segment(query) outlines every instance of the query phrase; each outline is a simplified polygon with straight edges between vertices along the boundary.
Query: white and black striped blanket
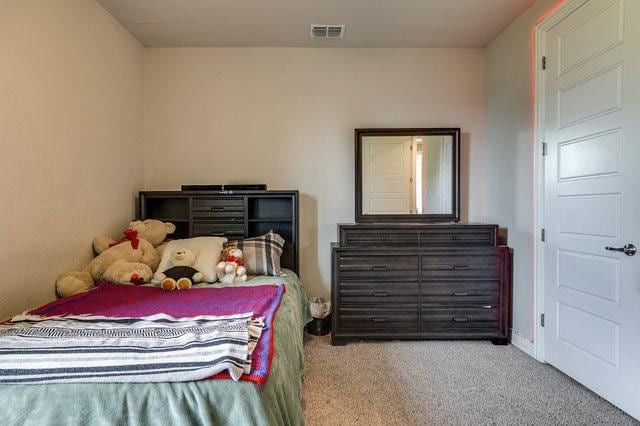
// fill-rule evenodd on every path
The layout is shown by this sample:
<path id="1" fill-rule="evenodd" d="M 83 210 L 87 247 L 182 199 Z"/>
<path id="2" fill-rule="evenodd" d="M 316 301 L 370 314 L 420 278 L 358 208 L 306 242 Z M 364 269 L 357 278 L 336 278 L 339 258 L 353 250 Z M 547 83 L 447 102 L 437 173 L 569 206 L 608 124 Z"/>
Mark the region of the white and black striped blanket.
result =
<path id="1" fill-rule="evenodd" d="M 236 381 L 251 369 L 251 354 L 264 328 L 263 318 L 252 319 L 253 312 L 229 316 L 202 316 L 186 318 L 176 318 L 162 314 L 137 318 L 130 317 L 78 316 L 48 317 L 21 315 L 6 323 L 0 324 L 0 383 L 71 383 L 176 382 L 200 380 L 225 371 Z"/>

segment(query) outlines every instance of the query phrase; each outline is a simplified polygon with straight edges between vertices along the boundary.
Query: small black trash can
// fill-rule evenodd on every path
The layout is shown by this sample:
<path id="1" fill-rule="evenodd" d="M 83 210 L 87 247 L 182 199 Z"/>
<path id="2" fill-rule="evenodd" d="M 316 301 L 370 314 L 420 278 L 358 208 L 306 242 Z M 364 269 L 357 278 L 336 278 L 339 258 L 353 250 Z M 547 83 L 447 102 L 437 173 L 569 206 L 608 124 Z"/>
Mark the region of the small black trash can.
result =
<path id="1" fill-rule="evenodd" d="M 323 318 L 313 318 L 312 321 L 307 324 L 306 328 L 308 333 L 315 336 L 323 336 L 329 334 L 331 330 L 331 313 L 327 317 Z"/>
<path id="2" fill-rule="evenodd" d="M 331 304 L 327 297 L 314 297 L 309 300 L 309 307 L 313 318 L 312 321 L 307 324 L 306 328 L 308 333 L 315 336 L 322 336 L 331 332 L 331 316 L 330 312 L 331 308 Z"/>

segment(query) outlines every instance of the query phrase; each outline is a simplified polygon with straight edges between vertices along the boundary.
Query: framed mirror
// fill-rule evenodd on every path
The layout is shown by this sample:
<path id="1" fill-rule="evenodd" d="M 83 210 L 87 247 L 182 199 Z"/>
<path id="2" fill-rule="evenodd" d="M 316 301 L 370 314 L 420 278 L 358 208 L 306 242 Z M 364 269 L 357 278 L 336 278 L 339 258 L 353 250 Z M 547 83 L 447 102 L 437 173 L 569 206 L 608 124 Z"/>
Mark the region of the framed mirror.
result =
<path id="1" fill-rule="evenodd" d="M 460 128 L 413 128 L 411 129 L 355 129 L 355 198 L 356 222 L 437 222 L 460 221 Z"/>

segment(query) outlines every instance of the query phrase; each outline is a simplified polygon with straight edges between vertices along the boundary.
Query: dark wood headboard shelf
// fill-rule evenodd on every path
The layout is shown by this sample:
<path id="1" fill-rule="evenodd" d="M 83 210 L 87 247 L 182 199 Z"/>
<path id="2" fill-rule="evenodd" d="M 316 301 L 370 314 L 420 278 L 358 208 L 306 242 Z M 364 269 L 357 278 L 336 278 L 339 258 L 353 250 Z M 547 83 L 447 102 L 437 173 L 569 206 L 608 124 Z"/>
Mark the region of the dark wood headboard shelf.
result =
<path id="1" fill-rule="evenodd" d="M 137 215 L 139 219 L 155 219 L 172 222 L 176 225 L 176 232 L 170 237 L 177 239 L 205 236 L 218 236 L 233 240 L 248 238 L 264 234 L 271 230 L 282 236 L 286 241 L 281 261 L 282 266 L 299 273 L 298 191 L 277 191 L 244 191 L 222 192 L 198 191 L 144 191 L 139 194 Z"/>

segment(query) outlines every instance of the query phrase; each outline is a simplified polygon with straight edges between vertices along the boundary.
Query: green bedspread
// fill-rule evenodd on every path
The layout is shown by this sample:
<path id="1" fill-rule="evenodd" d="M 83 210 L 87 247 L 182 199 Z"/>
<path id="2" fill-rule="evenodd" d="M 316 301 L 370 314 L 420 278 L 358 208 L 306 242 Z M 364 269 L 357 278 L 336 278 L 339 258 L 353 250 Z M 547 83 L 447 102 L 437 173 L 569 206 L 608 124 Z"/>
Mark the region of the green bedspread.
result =
<path id="1" fill-rule="evenodd" d="M 306 298 L 298 277 L 292 271 L 286 271 L 287 277 L 254 277 L 250 283 L 285 283 L 286 291 L 275 319 L 275 351 L 270 376 L 266 384 L 261 386 L 251 382 L 234 382 L 230 380 L 209 380 L 179 383 L 7 385 L 0 385 L 0 426 L 19 425 L 233 425 L 304 425 L 301 396 L 301 378 L 304 366 L 303 349 L 303 327 L 311 318 Z"/>

